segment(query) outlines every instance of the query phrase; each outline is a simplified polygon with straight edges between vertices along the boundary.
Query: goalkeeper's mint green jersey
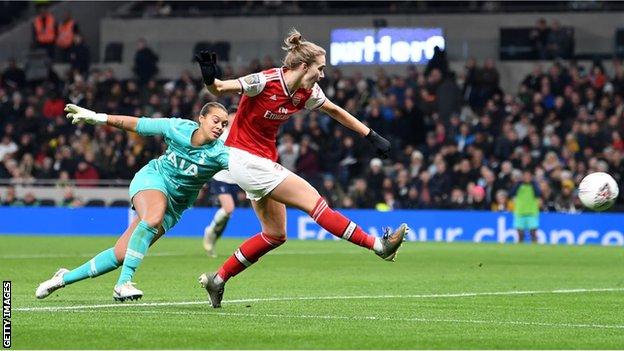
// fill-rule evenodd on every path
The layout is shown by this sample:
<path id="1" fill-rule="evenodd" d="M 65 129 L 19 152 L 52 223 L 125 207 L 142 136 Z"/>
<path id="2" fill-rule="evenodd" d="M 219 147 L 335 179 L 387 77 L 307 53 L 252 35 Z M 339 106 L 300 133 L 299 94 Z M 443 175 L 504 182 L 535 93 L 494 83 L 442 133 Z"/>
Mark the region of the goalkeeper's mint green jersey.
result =
<path id="1" fill-rule="evenodd" d="M 203 185 L 212 178 L 215 173 L 228 168 L 229 151 L 222 140 L 216 140 L 208 144 L 199 147 L 191 146 L 191 137 L 194 131 L 199 128 L 199 124 L 190 120 L 175 118 L 148 118 L 144 117 L 139 119 L 136 129 L 137 133 L 144 136 L 162 135 L 168 147 L 163 155 L 156 159 L 150 161 L 148 165 L 156 169 L 164 178 L 168 194 L 173 202 L 187 207 L 192 205 Z"/>

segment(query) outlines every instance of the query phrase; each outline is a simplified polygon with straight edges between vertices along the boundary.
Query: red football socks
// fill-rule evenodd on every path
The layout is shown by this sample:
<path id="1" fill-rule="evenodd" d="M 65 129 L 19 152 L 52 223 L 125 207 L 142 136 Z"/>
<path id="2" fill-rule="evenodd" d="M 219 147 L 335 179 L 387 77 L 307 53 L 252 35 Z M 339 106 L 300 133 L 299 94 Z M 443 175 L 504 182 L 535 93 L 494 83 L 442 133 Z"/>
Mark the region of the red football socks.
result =
<path id="1" fill-rule="evenodd" d="M 313 210 L 309 215 L 323 228 L 332 234 L 336 236 L 349 241 L 355 244 L 372 250 L 375 242 L 375 237 L 364 232 L 361 228 L 338 212 L 331 209 L 323 198 L 319 198 Z"/>
<path id="2" fill-rule="evenodd" d="M 276 239 L 268 236 L 263 233 L 258 233 L 258 234 L 248 239 L 236 250 L 234 254 L 227 259 L 218 271 L 218 275 L 225 281 L 239 273 L 251 265 L 259 260 L 261 256 L 276 248 L 285 242 L 285 238 L 281 239 Z"/>

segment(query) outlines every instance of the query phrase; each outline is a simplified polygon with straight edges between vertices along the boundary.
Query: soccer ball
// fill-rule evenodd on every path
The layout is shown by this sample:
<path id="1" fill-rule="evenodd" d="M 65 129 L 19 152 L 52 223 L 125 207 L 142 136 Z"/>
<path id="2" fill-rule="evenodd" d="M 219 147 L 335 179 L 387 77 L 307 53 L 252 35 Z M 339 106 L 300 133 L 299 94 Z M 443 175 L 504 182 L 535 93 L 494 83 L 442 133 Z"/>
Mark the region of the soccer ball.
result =
<path id="1" fill-rule="evenodd" d="M 595 211 L 603 211 L 611 207 L 615 201 L 619 193 L 619 189 L 617 183 L 609 174 L 602 172 L 595 172 L 584 177 L 579 186 L 579 190 L 578 194 L 579 198 L 585 207 Z"/>

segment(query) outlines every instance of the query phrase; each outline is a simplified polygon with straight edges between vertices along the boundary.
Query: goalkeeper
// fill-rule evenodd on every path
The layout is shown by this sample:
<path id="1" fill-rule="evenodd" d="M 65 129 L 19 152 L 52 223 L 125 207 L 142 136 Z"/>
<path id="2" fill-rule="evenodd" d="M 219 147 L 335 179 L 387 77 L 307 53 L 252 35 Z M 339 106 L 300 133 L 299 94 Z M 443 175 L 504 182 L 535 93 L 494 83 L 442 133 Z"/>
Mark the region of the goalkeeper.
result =
<path id="1" fill-rule="evenodd" d="M 135 287 L 131 280 L 149 247 L 178 222 L 182 213 L 194 203 L 203 184 L 212 178 L 215 173 L 228 168 L 229 151 L 222 141 L 218 140 L 227 125 L 227 111 L 220 103 L 210 102 L 202 107 L 196 122 L 184 119 L 170 118 L 139 118 L 127 116 L 100 114 L 72 104 L 66 105 L 67 118 L 72 119 L 72 123 L 104 124 L 145 136 L 162 135 L 168 147 L 164 154 L 145 165 L 134 177 L 130 185 L 129 194 L 132 204 L 138 215 L 117 241 L 114 246 L 103 251 L 82 265 L 70 271 L 62 268 L 50 279 L 41 283 L 35 292 L 36 298 L 43 299 L 58 289 L 89 277 L 93 278 L 111 271 L 122 266 L 119 278 L 113 290 L 113 298 L 118 301 L 140 299 L 144 293 Z"/>

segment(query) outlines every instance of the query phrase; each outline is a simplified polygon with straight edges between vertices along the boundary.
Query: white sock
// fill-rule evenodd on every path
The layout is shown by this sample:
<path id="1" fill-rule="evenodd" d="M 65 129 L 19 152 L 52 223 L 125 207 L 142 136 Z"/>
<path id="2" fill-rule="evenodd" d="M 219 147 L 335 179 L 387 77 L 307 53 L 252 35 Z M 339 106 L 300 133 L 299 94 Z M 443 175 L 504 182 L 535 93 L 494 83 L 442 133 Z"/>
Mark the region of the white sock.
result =
<path id="1" fill-rule="evenodd" d="M 222 233 L 225 228 L 226 225 L 229 220 L 230 216 L 226 211 L 221 208 L 216 213 L 210 226 L 214 225 L 213 228 L 218 237 Z"/>
<path id="2" fill-rule="evenodd" d="M 383 244 L 382 246 L 381 239 L 377 237 L 376 236 L 375 241 L 373 246 L 373 250 L 377 253 L 381 254 L 383 249 Z"/>
<path id="3" fill-rule="evenodd" d="M 227 216 L 226 212 L 221 208 L 214 214 L 213 219 L 210 224 L 206 227 L 206 230 L 213 230 L 213 231 L 220 225 L 223 220 L 225 216 L 226 220 L 229 216 Z"/>
<path id="4" fill-rule="evenodd" d="M 215 214 L 213 218 L 213 221 L 217 223 L 221 222 L 223 219 L 229 217 L 226 212 L 223 208 L 220 208 Z"/>

